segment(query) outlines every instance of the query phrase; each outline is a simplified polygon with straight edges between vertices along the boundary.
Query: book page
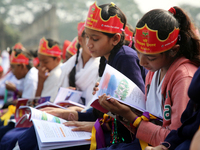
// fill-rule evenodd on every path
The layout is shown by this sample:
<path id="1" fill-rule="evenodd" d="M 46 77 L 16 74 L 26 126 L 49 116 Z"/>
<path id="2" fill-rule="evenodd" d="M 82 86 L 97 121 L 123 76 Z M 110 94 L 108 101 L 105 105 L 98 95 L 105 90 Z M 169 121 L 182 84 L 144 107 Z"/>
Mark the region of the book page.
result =
<path id="1" fill-rule="evenodd" d="M 43 111 L 41 111 L 37 109 L 31 107 L 25 106 L 20 106 L 20 109 L 22 109 L 27 113 L 25 114 L 30 114 L 30 120 L 34 119 L 47 121 L 51 122 L 62 123 L 67 122 L 67 121 L 61 118 L 59 118 L 57 117 L 47 113 Z"/>
<path id="2" fill-rule="evenodd" d="M 76 102 L 78 103 L 82 95 L 82 92 L 81 91 L 73 90 L 72 90 L 68 88 L 60 87 L 60 88 L 57 95 L 55 100 L 54 103 L 55 104 L 57 104 L 59 102 L 63 102 L 67 100 L 74 101 L 72 102 Z"/>
<path id="3" fill-rule="evenodd" d="M 73 141 L 75 145 L 77 145 L 77 141 L 78 142 L 80 146 L 82 144 L 89 144 L 90 142 L 91 134 L 90 132 L 78 131 L 72 131 L 70 130 L 74 127 L 68 127 L 62 124 L 57 124 L 57 123 L 41 121 L 33 119 L 33 122 L 37 137 L 38 143 L 40 148 L 43 147 L 47 147 L 52 148 L 54 145 L 54 148 L 64 147 L 73 146 Z"/>
<path id="4" fill-rule="evenodd" d="M 118 100 L 120 102 L 130 106 L 136 109 L 141 111 L 145 111 L 145 96 L 138 86 L 125 76 L 121 73 L 109 65 L 107 64 L 102 77 L 99 84 L 99 90 L 94 97 L 95 98 L 104 94 L 108 95 L 113 98 Z M 93 107 L 95 107 L 95 105 L 99 105 L 98 107 L 102 107 L 98 104 L 98 102 L 92 102 L 94 103 L 90 105 Z M 102 108 L 98 108 L 100 109 L 106 111 Z"/>

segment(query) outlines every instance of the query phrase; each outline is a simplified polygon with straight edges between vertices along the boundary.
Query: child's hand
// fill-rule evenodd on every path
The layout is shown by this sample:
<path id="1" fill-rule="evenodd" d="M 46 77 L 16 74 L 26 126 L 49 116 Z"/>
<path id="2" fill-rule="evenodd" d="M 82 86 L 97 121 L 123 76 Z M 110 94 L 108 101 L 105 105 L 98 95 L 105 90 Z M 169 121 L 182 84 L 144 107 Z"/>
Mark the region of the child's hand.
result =
<path id="1" fill-rule="evenodd" d="M 38 76 L 40 83 L 42 81 L 43 82 L 47 79 L 50 74 L 48 69 L 45 67 L 38 67 Z"/>
<path id="2" fill-rule="evenodd" d="M 99 87 L 99 82 L 96 82 L 95 87 L 94 86 L 92 94 L 95 95 L 98 90 L 99 90 L 98 85 Z"/>
<path id="3" fill-rule="evenodd" d="M 70 121 L 74 120 L 77 121 L 78 119 L 78 112 L 73 110 L 70 110 L 59 108 L 50 107 L 46 107 L 39 110 L 44 111 L 47 113 L 51 114 L 55 116 L 69 121 L 70 119 Z"/>
<path id="4" fill-rule="evenodd" d="M 6 89 L 12 91 L 16 91 L 16 87 L 15 84 L 12 83 L 8 81 L 6 81 L 5 85 L 6 83 Z"/>
<path id="5" fill-rule="evenodd" d="M 99 96 L 99 102 L 101 106 L 113 113 L 117 115 L 119 115 L 127 119 L 127 120 L 131 119 L 130 121 L 134 120 L 135 116 L 136 117 L 138 116 L 136 115 L 131 111 L 130 107 L 126 105 L 121 103 L 113 98 L 111 98 L 108 100 L 106 100 L 110 97 L 105 94 L 101 95 L 103 96 Z"/>
<path id="6" fill-rule="evenodd" d="M 67 126 L 73 126 L 77 127 L 71 130 L 73 131 L 82 131 L 91 132 L 93 127 L 95 123 L 96 122 L 89 122 L 75 121 L 67 121 L 69 122 L 65 122 L 64 125 Z"/>

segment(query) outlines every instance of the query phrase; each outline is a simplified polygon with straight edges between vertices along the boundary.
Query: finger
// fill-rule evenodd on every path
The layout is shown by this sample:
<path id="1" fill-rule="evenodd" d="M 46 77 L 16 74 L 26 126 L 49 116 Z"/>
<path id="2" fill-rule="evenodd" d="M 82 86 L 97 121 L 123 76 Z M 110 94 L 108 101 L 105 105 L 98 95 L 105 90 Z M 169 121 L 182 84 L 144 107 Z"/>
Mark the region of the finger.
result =
<path id="1" fill-rule="evenodd" d="M 72 131 L 85 131 L 84 128 L 80 127 L 75 127 L 77 128 L 73 128 Z"/>
<path id="2" fill-rule="evenodd" d="M 99 86 L 99 82 L 96 82 L 95 87 L 98 87 Z"/>
<path id="3" fill-rule="evenodd" d="M 63 123 L 65 126 L 77 126 L 77 123 L 74 121 L 70 121 Z"/>

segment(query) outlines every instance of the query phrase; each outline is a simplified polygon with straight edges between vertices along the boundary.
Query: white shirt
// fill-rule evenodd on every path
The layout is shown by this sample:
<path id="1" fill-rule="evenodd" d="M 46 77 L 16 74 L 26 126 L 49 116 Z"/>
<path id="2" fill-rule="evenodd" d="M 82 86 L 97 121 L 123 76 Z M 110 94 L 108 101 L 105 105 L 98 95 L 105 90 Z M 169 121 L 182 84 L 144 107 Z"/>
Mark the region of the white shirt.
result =
<path id="1" fill-rule="evenodd" d="M 52 102 L 54 101 L 58 91 L 58 87 L 57 85 L 59 81 L 60 76 L 62 72 L 61 68 L 59 67 L 61 67 L 60 63 L 59 65 L 52 70 L 51 70 L 50 74 L 47 79 L 46 79 L 44 83 L 43 88 L 41 95 L 41 97 L 50 96 L 51 96 L 51 97 L 50 101 Z"/>
<path id="2" fill-rule="evenodd" d="M 82 52 L 81 48 L 80 50 L 80 53 L 78 59 L 78 64 L 76 65 L 76 69 L 75 82 L 77 90 L 81 91 L 83 92 L 82 97 L 86 99 L 85 104 L 87 105 L 92 98 L 94 96 L 92 95 L 93 89 L 98 78 L 99 58 L 90 58 L 83 68 L 83 61 L 81 56 Z M 76 54 L 73 56 L 67 61 L 62 65 L 61 70 L 62 68 L 62 72 L 58 85 L 58 87 L 69 87 L 69 74 L 74 66 L 75 65 L 76 55 Z"/>
<path id="3" fill-rule="evenodd" d="M 34 98 L 36 93 L 38 81 L 38 70 L 34 67 L 32 67 L 28 72 L 25 77 L 24 80 L 23 90 L 22 94 L 22 98 L 26 98 L 31 99 L 29 98 Z"/>
<path id="4" fill-rule="evenodd" d="M 162 99 L 161 90 L 162 84 L 164 80 L 164 76 L 161 82 L 160 83 L 159 85 L 160 74 L 160 70 L 159 70 L 155 72 L 152 79 L 149 91 L 147 97 L 146 106 L 146 110 L 150 113 L 158 117 L 161 117 L 162 119 L 163 114 Z"/>

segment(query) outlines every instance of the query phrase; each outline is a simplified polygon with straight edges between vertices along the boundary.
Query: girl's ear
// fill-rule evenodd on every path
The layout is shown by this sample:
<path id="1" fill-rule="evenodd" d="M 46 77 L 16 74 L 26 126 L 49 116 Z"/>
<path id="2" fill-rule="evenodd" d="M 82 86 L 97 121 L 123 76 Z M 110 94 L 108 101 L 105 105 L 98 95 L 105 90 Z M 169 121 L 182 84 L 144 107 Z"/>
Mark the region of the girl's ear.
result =
<path id="1" fill-rule="evenodd" d="M 117 33 L 112 37 L 113 39 L 113 45 L 115 46 L 120 42 L 121 36 L 119 33 Z"/>
<path id="2" fill-rule="evenodd" d="M 180 46 L 181 45 L 177 44 L 173 46 L 170 51 L 170 55 L 171 57 L 175 57 L 178 52 L 180 48 Z"/>

